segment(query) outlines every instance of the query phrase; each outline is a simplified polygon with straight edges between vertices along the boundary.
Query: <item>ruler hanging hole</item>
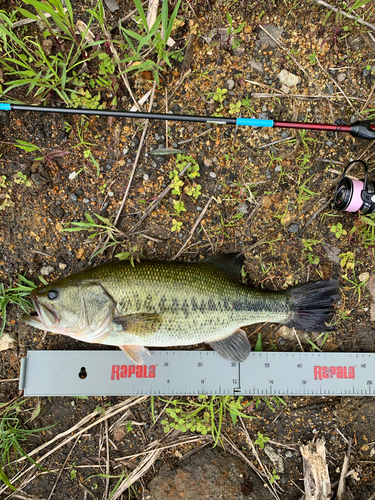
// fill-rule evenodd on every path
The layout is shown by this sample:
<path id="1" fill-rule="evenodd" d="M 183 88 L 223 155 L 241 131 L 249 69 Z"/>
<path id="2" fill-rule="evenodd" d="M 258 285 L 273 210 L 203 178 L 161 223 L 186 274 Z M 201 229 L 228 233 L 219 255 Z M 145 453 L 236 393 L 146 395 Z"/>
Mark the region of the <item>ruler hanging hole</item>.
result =
<path id="1" fill-rule="evenodd" d="M 85 379 L 87 376 L 87 372 L 85 367 L 81 367 L 81 369 L 78 375 L 80 379 Z"/>

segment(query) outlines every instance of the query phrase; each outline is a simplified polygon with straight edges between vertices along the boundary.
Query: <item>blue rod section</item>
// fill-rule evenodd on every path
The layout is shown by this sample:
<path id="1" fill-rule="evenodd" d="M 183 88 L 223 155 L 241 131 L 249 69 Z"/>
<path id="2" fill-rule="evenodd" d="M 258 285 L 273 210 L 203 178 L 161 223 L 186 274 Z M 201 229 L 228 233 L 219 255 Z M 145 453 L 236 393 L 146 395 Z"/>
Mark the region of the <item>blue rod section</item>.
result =
<path id="1" fill-rule="evenodd" d="M 9 111 L 11 110 L 11 105 L 7 103 L 0 103 L 0 110 L 4 110 Z"/>
<path id="2" fill-rule="evenodd" d="M 272 128 L 274 125 L 274 121 L 272 120 L 257 119 L 249 118 L 237 118 L 236 121 L 236 125 L 241 126 L 262 127 L 267 127 Z"/>

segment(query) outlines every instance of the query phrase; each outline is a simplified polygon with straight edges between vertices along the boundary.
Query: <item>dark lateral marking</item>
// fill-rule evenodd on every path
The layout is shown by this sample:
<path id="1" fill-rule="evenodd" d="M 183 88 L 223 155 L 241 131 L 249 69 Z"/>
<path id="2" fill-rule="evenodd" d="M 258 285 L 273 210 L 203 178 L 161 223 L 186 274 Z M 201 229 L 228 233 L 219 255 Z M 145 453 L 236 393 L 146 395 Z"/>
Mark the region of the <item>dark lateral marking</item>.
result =
<path id="1" fill-rule="evenodd" d="M 158 306 L 160 312 L 166 312 L 167 308 L 166 307 L 166 305 L 167 300 L 164 294 L 159 301 Z"/>
<path id="2" fill-rule="evenodd" d="M 199 308 L 200 312 L 203 313 L 206 311 L 206 305 L 204 300 L 202 300 Z"/>
<path id="3" fill-rule="evenodd" d="M 184 314 L 186 320 L 189 316 L 189 306 L 186 298 L 183 302 L 181 308 Z"/>
<path id="4" fill-rule="evenodd" d="M 213 299 L 211 297 L 208 301 L 208 310 L 211 311 L 217 311 L 217 307 Z"/>
<path id="5" fill-rule="evenodd" d="M 179 300 L 176 298 L 172 298 L 172 305 L 171 309 L 175 311 L 179 310 Z"/>
<path id="6" fill-rule="evenodd" d="M 142 304 L 139 294 L 137 294 L 135 298 L 135 308 L 136 310 L 140 310 L 142 306 Z"/>
<path id="7" fill-rule="evenodd" d="M 197 312 L 199 308 L 199 307 L 194 297 L 191 300 L 191 308 L 193 312 Z"/>
<path id="8" fill-rule="evenodd" d="M 146 310 L 151 308 L 152 301 L 152 297 L 149 293 L 145 298 L 143 306 Z"/>

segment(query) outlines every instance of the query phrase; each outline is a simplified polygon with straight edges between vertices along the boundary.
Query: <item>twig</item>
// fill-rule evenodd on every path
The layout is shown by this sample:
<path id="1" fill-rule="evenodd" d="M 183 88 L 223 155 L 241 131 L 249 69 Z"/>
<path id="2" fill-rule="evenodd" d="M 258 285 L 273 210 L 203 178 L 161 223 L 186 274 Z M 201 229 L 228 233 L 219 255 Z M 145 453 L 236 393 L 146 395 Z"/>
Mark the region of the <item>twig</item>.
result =
<path id="1" fill-rule="evenodd" d="M 2 379 L 1 378 L 0 383 L 10 382 L 19 381 L 19 378 L 15 378 L 13 379 Z"/>
<path id="2" fill-rule="evenodd" d="M 338 83 L 330 74 L 326 72 L 326 71 L 322 66 L 317 56 L 316 59 L 316 60 L 320 68 L 331 80 L 339 89 L 352 109 L 353 109 L 354 113 L 357 113 L 356 109 L 354 107 L 347 96 Z"/>
<path id="3" fill-rule="evenodd" d="M 36 22 L 36 20 L 35 19 L 27 18 L 25 19 L 23 19 L 12 24 L 12 29 L 17 27 L 32 23 Z M 46 18 L 50 18 L 52 14 L 44 13 L 44 15 Z M 64 7 L 63 11 L 67 12 L 68 8 Z M 35 16 L 38 17 L 41 22 L 41 18 L 39 16 Z"/>
<path id="4" fill-rule="evenodd" d="M 61 468 L 57 478 L 49 495 L 48 500 L 50 500 L 51 499 L 53 495 L 57 485 L 59 481 L 63 471 L 68 461 L 70 456 L 78 442 L 81 436 L 78 436 L 76 440 L 72 446 L 68 454 L 67 455 L 62 467 Z"/>
<path id="5" fill-rule="evenodd" d="M 192 141 L 202 136 L 206 135 L 214 129 L 212 128 L 210 128 L 205 131 L 190 139 L 189 139 L 182 141 L 178 142 L 178 145 L 184 144 Z"/>
<path id="6" fill-rule="evenodd" d="M 78 486 L 82 488 L 86 494 L 88 494 L 95 500 L 97 500 L 95 496 L 87 487 L 80 483 L 78 483 Z"/>
<path id="7" fill-rule="evenodd" d="M 367 107 L 374 93 L 375 89 L 375 82 L 374 85 L 373 85 L 370 93 L 364 105 L 363 106 L 361 111 L 364 111 Z"/>
<path id="8" fill-rule="evenodd" d="M 131 228 L 130 233 L 132 233 L 133 234 L 135 229 L 139 227 L 144 220 L 150 215 L 160 202 L 171 190 L 172 188 L 168 185 L 160 194 L 157 198 L 152 204 L 145 212 L 137 223 Z M 178 177 L 181 178 L 185 173 L 191 164 L 192 163 L 188 163 L 188 165 L 179 173 Z"/>
<path id="9" fill-rule="evenodd" d="M 68 435 L 70 436 L 35 461 L 38 464 L 62 447 L 64 446 L 77 437 L 88 431 L 88 430 L 120 412 L 124 411 L 131 407 L 144 401 L 149 396 L 141 396 L 139 397 L 130 397 L 125 401 L 107 410 L 104 416 L 96 420 L 92 423 L 85 427 L 77 433 L 71 435 L 72 432 L 83 427 L 89 420 L 99 415 L 95 411 L 85 417 L 79 422 L 67 430 L 59 434 L 49 441 L 36 448 L 28 454 L 29 457 L 39 453 L 43 449 L 60 439 Z M 16 474 L 12 479 L 13 482 L 17 481 L 26 474 L 36 467 L 33 463 L 32 465 L 25 470 Z M 4 493 L 8 487 L 7 485 L 0 486 L 0 494 Z M 17 463 L 24 461 L 27 457 L 26 456 L 18 458 Z M 18 488 L 21 488 L 25 485 L 22 485 Z"/>
<path id="10" fill-rule="evenodd" d="M 346 494 L 345 479 L 347 474 L 351 452 L 352 439 L 350 437 L 348 444 L 348 449 L 346 455 L 345 455 L 341 473 L 337 493 L 337 500 L 344 500 L 347 498 Z"/>
<path id="11" fill-rule="evenodd" d="M 283 142 L 293 140 L 293 138 L 291 137 L 286 137 L 288 138 L 278 140 L 273 142 L 262 145 L 263 146 L 256 147 L 257 150 L 262 149 L 267 147 L 270 146 Z"/>
<path id="12" fill-rule="evenodd" d="M 183 82 L 186 77 L 191 73 L 191 69 L 190 69 L 182 76 L 181 76 L 179 81 L 176 86 L 174 90 L 171 94 L 168 99 L 170 100 L 178 89 Z"/>
<path id="13" fill-rule="evenodd" d="M 298 342 L 302 352 L 304 352 L 304 350 L 301 343 L 299 336 L 298 336 L 296 331 L 294 327 L 293 326 L 293 331 L 296 338 Z"/>
<path id="14" fill-rule="evenodd" d="M 275 489 L 273 485 L 270 480 L 270 478 L 268 472 L 265 468 L 259 457 L 252 440 L 248 432 L 241 416 L 238 417 L 240 421 L 246 437 L 246 439 L 251 448 L 253 453 L 259 464 L 271 487 L 275 494 L 277 494 Z"/>
<path id="15" fill-rule="evenodd" d="M 260 471 L 254 465 L 240 449 L 236 447 L 234 443 L 232 442 L 228 436 L 222 435 L 221 438 L 229 444 L 233 449 L 250 467 L 259 477 L 262 481 L 263 482 L 265 482 L 265 477 L 268 477 L 265 475 Z M 280 500 L 280 498 L 275 490 L 267 484 L 265 484 L 265 485 L 272 495 L 276 500 Z"/>
<path id="16" fill-rule="evenodd" d="M 262 205 L 264 195 L 263 195 L 258 203 L 252 211 L 247 219 L 245 223 L 245 228 L 250 220 L 251 220 L 251 224 L 250 225 L 248 229 L 247 227 L 247 231 L 249 230 L 254 222 L 254 217 L 255 215 Z"/>
<path id="17" fill-rule="evenodd" d="M 294 94 L 290 94 L 268 93 L 251 93 L 251 96 L 255 98 L 261 98 L 261 99 L 278 97 L 279 98 L 295 98 L 303 100 L 334 99 L 344 99 L 345 97 L 339 94 L 329 95 L 314 95 Z M 356 97 L 351 97 L 352 100 L 360 101 L 365 103 L 365 99 L 360 98 Z"/>
<path id="18" fill-rule="evenodd" d="M 107 500 L 108 496 L 109 484 L 110 477 L 109 479 L 110 468 L 109 459 L 110 459 L 109 450 L 109 439 L 108 424 L 108 420 L 106 420 L 105 423 L 105 429 L 106 449 L 106 478 L 105 491 L 103 496 L 103 500 Z"/>
<path id="19" fill-rule="evenodd" d="M 322 207 L 318 209 L 306 223 L 304 227 L 299 231 L 298 236 L 301 236 L 305 231 L 310 224 L 314 221 L 316 217 L 332 203 L 333 199 L 333 198 L 334 197 L 330 198 L 329 199 Z"/>
<path id="20" fill-rule="evenodd" d="M 188 238 L 181 248 L 177 253 L 171 260 L 174 260 L 180 256 L 183 252 L 183 251 L 193 236 L 195 231 L 199 224 L 202 220 L 206 213 L 210 205 L 213 200 L 213 197 L 210 197 L 210 198 L 206 204 L 197 220 L 191 230 Z"/>
<path id="21" fill-rule="evenodd" d="M 138 149 L 134 162 L 133 167 L 123 199 L 120 208 L 117 213 L 114 223 L 115 227 L 117 223 L 127 198 L 132 182 L 138 162 L 148 128 L 149 120 L 146 120 L 145 123 Z M 156 85 L 156 81 L 154 83 L 150 100 L 148 112 L 151 112 L 152 106 L 154 99 Z"/>
<path id="22" fill-rule="evenodd" d="M 365 25 L 375 31 L 375 26 L 367 22 L 360 18 L 360 17 L 345 13 L 345 12 L 338 9 L 325 2 L 322 0 L 313 0 L 317 3 L 338 13 L 343 15 L 343 16 L 348 18 L 353 19 L 361 24 Z"/>

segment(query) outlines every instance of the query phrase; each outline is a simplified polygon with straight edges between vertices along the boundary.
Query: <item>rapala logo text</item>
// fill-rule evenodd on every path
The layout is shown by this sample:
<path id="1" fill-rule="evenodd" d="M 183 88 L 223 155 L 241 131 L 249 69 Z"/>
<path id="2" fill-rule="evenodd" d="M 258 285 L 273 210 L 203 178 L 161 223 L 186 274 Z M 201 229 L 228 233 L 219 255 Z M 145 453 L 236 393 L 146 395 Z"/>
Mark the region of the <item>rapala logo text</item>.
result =
<path id="1" fill-rule="evenodd" d="M 332 378 L 343 379 L 355 379 L 355 366 L 314 366 L 314 376 L 315 380 L 319 380 Z"/>
<path id="2" fill-rule="evenodd" d="M 137 378 L 155 378 L 156 365 L 147 366 L 147 365 L 138 366 L 130 365 L 112 365 L 111 380 L 118 380 L 121 378 L 131 378 L 133 374 Z"/>

